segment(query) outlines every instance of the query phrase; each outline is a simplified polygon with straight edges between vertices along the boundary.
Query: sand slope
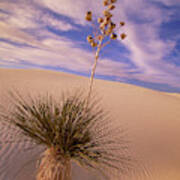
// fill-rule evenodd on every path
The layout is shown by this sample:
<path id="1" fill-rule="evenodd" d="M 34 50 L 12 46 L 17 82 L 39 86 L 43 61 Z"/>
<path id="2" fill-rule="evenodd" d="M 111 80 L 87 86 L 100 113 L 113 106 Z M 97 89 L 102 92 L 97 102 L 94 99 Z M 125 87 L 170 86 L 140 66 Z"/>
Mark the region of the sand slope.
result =
<path id="1" fill-rule="evenodd" d="M 102 98 L 103 105 L 109 110 L 114 117 L 114 123 L 122 124 L 126 127 L 128 127 L 128 135 L 132 142 L 132 149 L 135 156 L 143 163 L 147 166 L 151 173 L 151 175 L 147 177 L 141 177 L 135 174 L 133 180 L 179 180 L 180 178 L 180 101 L 179 94 L 175 95 L 160 92 L 125 84 L 100 80 L 96 80 L 95 83 L 96 90 Z M 69 90 L 81 87 L 82 88 L 87 88 L 89 82 L 87 78 L 68 74 L 49 71 L 37 70 L 22 70 L 0 69 L 0 102 L 7 106 L 9 105 L 4 94 L 13 87 L 17 88 L 23 92 L 28 91 L 32 93 L 46 92 L 48 91 L 56 95 L 61 94 L 62 90 Z M 34 178 L 35 161 L 38 153 L 38 149 L 28 152 L 23 152 L 22 147 L 28 147 L 29 145 L 25 143 L 21 144 L 0 145 L 0 180 L 14 180 L 15 175 L 19 169 L 21 170 L 16 177 L 17 180 L 33 180 Z M 11 138 L 8 132 L 8 127 L 1 124 L 0 127 L 0 141 Z M 74 179 L 95 179 L 81 170 L 81 173 L 76 173 L 80 170 L 74 170 Z M 123 180 L 131 180 L 126 177 L 122 177 Z"/>

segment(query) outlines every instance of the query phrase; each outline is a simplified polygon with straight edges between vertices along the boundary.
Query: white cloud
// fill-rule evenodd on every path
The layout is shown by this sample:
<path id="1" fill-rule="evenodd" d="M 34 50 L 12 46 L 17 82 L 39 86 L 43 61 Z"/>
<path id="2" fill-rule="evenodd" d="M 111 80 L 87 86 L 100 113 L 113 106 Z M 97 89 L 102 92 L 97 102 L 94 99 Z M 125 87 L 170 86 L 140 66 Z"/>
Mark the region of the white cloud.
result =
<path id="1" fill-rule="evenodd" d="M 59 30 L 66 31 L 73 29 L 75 28 L 70 24 L 59 19 L 55 19 L 54 17 L 47 13 L 44 13 L 41 8 L 38 7 L 37 4 L 32 3 L 32 4 L 29 3 L 25 1 L 21 1 L 16 3 L 5 2 L 1 2 L 0 4 L 2 8 L 8 12 L 9 12 L 9 15 L 6 14 L 6 18 L 4 18 L 4 23 L 5 23 L 14 27 L 17 29 L 21 29 L 36 28 L 44 27 L 47 25 L 54 27 Z"/>
<path id="2" fill-rule="evenodd" d="M 75 47 L 74 42 L 69 40 L 70 39 L 62 38 L 57 36 L 51 35 L 51 33 L 46 32 L 46 33 L 49 37 L 41 42 L 41 45 L 37 48 L 32 48 L 28 47 L 24 48 L 14 46 L 9 44 L 3 43 L 0 44 L 0 46 L 1 58 L 11 63 L 12 61 L 20 64 L 22 59 L 23 60 L 34 65 L 44 65 L 54 67 L 58 67 L 70 69 L 70 70 L 82 72 L 89 73 L 94 60 L 94 57 L 92 53 L 84 51 L 84 50 Z M 97 73 L 101 75 L 114 75 L 115 72 L 119 74 L 120 72 L 125 74 L 125 70 L 122 68 L 127 67 L 127 65 L 122 63 L 111 61 L 113 60 L 107 59 L 102 59 L 99 63 L 99 68 L 97 69 Z M 112 68 L 116 66 L 116 70 Z M 8 52 L 11 51 L 11 53 Z"/>
<path id="3" fill-rule="evenodd" d="M 133 17 L 129 18 L 127 17 L 127 25 L 125 29 L 126 33 L 128 34 L 128 38 L 123 42 L 126 47 L 130 50 L 130 58 L 135 64 L 141 73 L 131 75 L 131 77 L 148 82 L 162 83 L 168 84 L 174 86 L 179 86 L 180 82 L 180 72 L 178 67 L 169 62 L 168 64 L 165 59 L 175 47 L 176 41 L 169 40 L 165 40 L 160 37 L 160 28 L 161 24 L 169 20 L 170 20 L 170 16 L 172 12 L 167 12 L 165 17 L 164 14 L 165 14 L 164 10 L 158 8 L 154 5 L 145 1 L 137 0 L 134 6 L 130 1 L 126 0 L 125 4 L 124 15 L 129 12 L 135 15 L 135 21 Z M 141 20 L 140 22 L 137 22 L 137 17 L 143 17 L 146 21 Z"/>
<path id="4" fill-rule="evenodd" d="M 47 7 L 56 12 L 74 19 L 76 23 L 85 24 L 86 24 L 85 19 L 84 21 L 85 13 L 89 10 L 93 10 L 93 14 L 96 15 L 100 13 L 103 10 L 102 5 L 102 1 L 83 0 L 79 0 L 75 2 L 74 0 L 65 0 L 57 1 L 59 0 L 54 1 L 50 0 L 43 0 L 43 1 L 39 3 L 41 3 L 41 5 L 43 5 Z"/>
<path id="5" fill-rule="evenodd" d="M 33 36 L 22 31 L 15 27 L 10 24 L 7 24 L 3 22 L 0 22 L 0 38 L 2 38 L 13 41 L 19 43 L 23 43 L 28 44 L 34 46 L 38 46 L 39 44 L 39 43 Z"/>
<path id="6" fill-rule="evenodd" d="M 0 22 L 0 37 L 21 43 L 25 43 L 36 47 L 36 49 L 28 47 L 24 48 L 21 48 L 3 43 L 0 44 L 0 59 L 19 61 L 23 59 L 30 63 L 41 65 L 57 66 L 77 71 L 88 72 L 93 62 L 93 55 L 90 53 L 76 46 L 76 42 L 74 42 L 69 39 L 54 35 L 46 30 L 44 29 L 47 25 L 58 30 L 64 31 L 75 30 L 77 29 L 71 24 L 63 20 L 56 18 L 49 13 L 44 13 L 42 9 L 48 8 L 57 13 L 73 19 L 77 23 L 83 25 L 87 24 L 84 17 L 87 10 L 93 10 L 93 16 L 101 15 L 103 9 L 101 5 L 103 1 L 81 0 L 76 1 L 72 0 L 55 0 L 31 1 L 34 3 L 30 4 L 24 0 L 20 0 L 16 3 L 10 2 L 0 2 L 0 6 L 4 9 L 10 12 L 10 15 L 3 16 L 0 13 L 0 18 L 2 17 L 3 22 Z M 128 36 L 122 43 L 130 52 L 128 56 L 136 68 L 130 70 L 128 63 L 116 62 L 109 59 L 104 59 L 100 61 L 96 72 L 101 75 L 105 75 L 130 78 L 134 78 L 148 82 L 165 83 L 174 86 L 179 86 L 180 82 L 180 72 L 179 68 L 170 62 L 163 61 L 174 48 L 177 42 L 160 38 L 160 27 L 162 23 L 169 21 L 173 12 L 168 10 L 168 11 L 158 7 L 153 2 L 161 2 L 166 5 L 170 6 L 178 4 L 178 0 L 153 0 L 149 1 L 139 0 L 121 0 L 116 4 L 116 8 L 113 19 L 116 23 L 121 20 L 126 20 L 126 26 L 117 33 L 126 32 Z M 33 29 L 46 39 L 40 40 L 35 36 L 21 30 L 22 29 Z M 129 72 L 134 72 L 130 76 Z"/>

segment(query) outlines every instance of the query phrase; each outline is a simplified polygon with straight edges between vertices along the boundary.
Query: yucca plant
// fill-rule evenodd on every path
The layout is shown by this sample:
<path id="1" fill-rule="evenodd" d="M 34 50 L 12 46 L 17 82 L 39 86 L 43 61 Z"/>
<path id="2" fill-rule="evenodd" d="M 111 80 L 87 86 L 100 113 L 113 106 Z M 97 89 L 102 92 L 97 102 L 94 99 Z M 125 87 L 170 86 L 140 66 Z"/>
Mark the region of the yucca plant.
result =
<path id="1" fill-rule="evenodd" d="M 39 180 L 71 180 L 71 165 L 72 161 L 76 162 L 79 165 L 98 172 L 101 177 L 105 177 L 107 178 L 113 175 L 119 176 L 120 174 L 125 173 L 131 168 L 132 162 L 127 152 L 127 143 L 124 139 L 122 128 L 114 128 L 107 114 L 102 109 L 96 98 L 91 98 L 87 107 L 86 98 L 79 94 L 82 93 L 76 93 L 73 95 L 65 95 L 58 99 L 54 99 L 53 96 L 44 95 L 38 96 L 36 98 L 28 96 L 23 96 L 18 93 L 11 92 L 12 108 L 8 110 L 8 114 L 6 108 L 0 111 L 0 117 L 1 121 L 10 124 L 18 133 L 20 138 L 17 142 L 28 140 L 34 145 L 45 147 L 40 160 L 38 167 L 36 179 Z"/>
<path id="2" fill-rule="evenodd" d="M 56 99 L 51 96 L 23 96 L 16 92 L 10 92 L 12 102 L 11 104 L 13 108 L 7 111 L 1 109 L 0 114 L 0 118 L 1 122 L 8 123 L 16 131 L 20 138 L 17 142 L 26 141 L 24 140 L 31 142 L 33 146 L 34 144 L 45 148 L 38 164 L 38 168 L 36 178 L 38 180 L 72 180 L 71 169 L 71 164 L 73 160 L 79 165 L 95 171 L 103 178 L 118 177 L 123 173 L 127 173 L 132 166 L 133 162 L 128 154 L 128 148 L 127 143 L 124 139 L 123 130 L 115 125 L 111 124 L 111 118 L 103 110 L 103 109 L 96 98 L 92 97 L 92 88 L 95 71 L 100 51 L 103 47 L 110 43 L 111 40 L 117 39 L 117 36 L 114 31 L 116 24 L 111 21 L 112 16 L 111 12 L 115 7 L 116 0 L 104 0 L 104 6 L 108 7 L 103 12 L 103 18 L 101 17 L 97 19 L 98 27 L 95 31 L 93 36 L 88 36 L 87 39 L 92 47 L 97 48 L 96 50 L 95 61 L 92 70 L 90 80 L 90 86 L 88 96 L 84 96 L 79 93 L 65 95 L 60 98 Z M 86 20 L 93 22 L 92 12 L 88 11 L 86 15 Z M 123 32 L 121 35 L 121 39 L 123 39 L 127 36 Z M 124 26 L 125 22 L 120 22 L 120 26 Z M 12 142 L 16 141 L 17 137 L 11 141 Z"/>

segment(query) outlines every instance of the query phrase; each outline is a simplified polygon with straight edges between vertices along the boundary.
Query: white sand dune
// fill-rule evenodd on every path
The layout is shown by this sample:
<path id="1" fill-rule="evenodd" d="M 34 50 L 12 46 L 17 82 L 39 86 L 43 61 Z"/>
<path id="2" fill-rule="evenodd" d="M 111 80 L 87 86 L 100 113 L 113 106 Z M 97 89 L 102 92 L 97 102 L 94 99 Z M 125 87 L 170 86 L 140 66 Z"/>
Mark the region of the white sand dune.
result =
<path id="1" fill-rule="evenodd" d="M 95 80 L 95 87 L 96 91 L 102 98 L 105 109 L 109 110 L 114 117 L 114 123 L 121 124 L 128 128 L 128 135 L 131 140 L 133 155 L 138 159 L 140 159 L 142 164 L 145 165 L 150 172 L 150 176 L 142 177 L 135 174 L 133 178 L 122 177 L 123 180 L 180 180 L 180 98 L 179 94 L 175 95 L 156 91 L 116 82 L 111 82 L 100 80 Z M 63 73 L 39 70 L 24 70 L 0 69 L 0 103 L 1 103 L 8 107 L 9 103 L 5 97 L 6 92 L 12 88 L 16 88 L 24 92 L 38 93 L 49 92 L 53 93 L 56 96 L 60 95 L 63 90 L 72 90 L 80 87 L 85 89 L 88 87 L 89 79 L 82 77 Z M 39 154 L 38 153 L 39 149 L 35 149 L 31 151 L 24 152 L 23 149 L 28 148 L 29 144 L 25 143 L 13 144 L 0 145 L 0 180 L 34 180 L 35 168 L 35 162 Z M 73 179 L 86 180 L 96 179 L 81 169 L 80 170 L 76 166 L 73 175 Z M 0 124 L 0 141 L 9 140 L 11 135 L 7 126 Z"/>

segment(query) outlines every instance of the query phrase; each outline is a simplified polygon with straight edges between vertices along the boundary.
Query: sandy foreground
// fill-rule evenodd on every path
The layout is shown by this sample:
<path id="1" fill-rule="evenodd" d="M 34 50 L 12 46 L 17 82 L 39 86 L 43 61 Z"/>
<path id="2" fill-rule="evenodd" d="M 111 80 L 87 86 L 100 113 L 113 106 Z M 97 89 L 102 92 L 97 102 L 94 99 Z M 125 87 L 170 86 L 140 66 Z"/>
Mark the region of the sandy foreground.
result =
<path id="1" fill-rule="evenodd" d="M 128 138 L 131 139 L 131 150 L 135 158 L 139 159 L 141 163 L 149 172 L 149 176 L 143 176 L 138 173 L 131 177 L 122 177 L 120 180 L 171 180 L 180 180 L 180 94 L 171 94 L 160 92 L 125 84 L 100 80 L 95 80 L 95 90 L 102 98 L 103 105 L 105 109 L 109 110 L 112 115 L 115 124 L 122 124 L 128 131 Z M 87 89 L 89 80 L 83 77 L 58 72 L 38 70 L 22 70 L 0 69 L 0 102 L 8 107 L 9 105 L 5 95 L 7 91 L 12 88 L 16 88 L 22 92 L 29 92 L 32 94 L 50 92 L 56 96 L 60 95 L 62 91 L 67 90 L 71 91 L 77 88 Z M 37 149 L 25 152 L 21 149 L 29 148 L 29 144 L 23 143 L 18 144 L 12 143 L 13 144 L 0 145 L 0 180 L 35 180 L 34 176 L 35 172 L 36 160 L 39 154 Z M 73 172 L 73 180 L 93 180 L 95 179 L 93 175 L 78 167 L 74 167 Z M 0 141 L 8 140 L 10 136 L 8 127 L 0 124 Z"/>

